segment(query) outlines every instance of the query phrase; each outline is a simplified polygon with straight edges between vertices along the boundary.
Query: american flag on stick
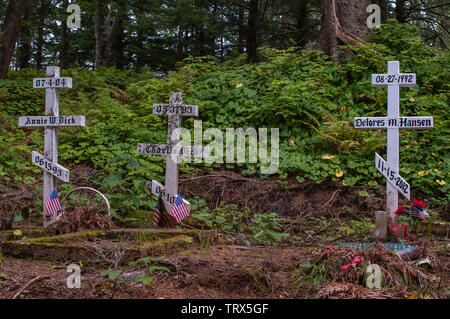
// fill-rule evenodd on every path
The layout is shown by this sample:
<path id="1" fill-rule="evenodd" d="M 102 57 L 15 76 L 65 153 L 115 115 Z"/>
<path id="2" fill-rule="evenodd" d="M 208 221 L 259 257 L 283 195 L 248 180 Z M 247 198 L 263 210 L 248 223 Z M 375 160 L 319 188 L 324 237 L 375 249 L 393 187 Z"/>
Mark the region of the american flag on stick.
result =
<path id="1" fill-rule="evenodd" d="M 177 198 L 171 210 L 171 214 L 175 219 L 178 224 L 179 222 L 190 214 L 187 206 L 184 202 L 182 198 L 181 194 L 178 194 Z"/>
<path id="2" fill-rule="evenodd" d="M 47 200 L 45 204 L 45 209 L 48 217 L 49 216 L 55 214 L 56 212 L 61 211 L 61 207 L 58 196 L 55 188 Z"/>

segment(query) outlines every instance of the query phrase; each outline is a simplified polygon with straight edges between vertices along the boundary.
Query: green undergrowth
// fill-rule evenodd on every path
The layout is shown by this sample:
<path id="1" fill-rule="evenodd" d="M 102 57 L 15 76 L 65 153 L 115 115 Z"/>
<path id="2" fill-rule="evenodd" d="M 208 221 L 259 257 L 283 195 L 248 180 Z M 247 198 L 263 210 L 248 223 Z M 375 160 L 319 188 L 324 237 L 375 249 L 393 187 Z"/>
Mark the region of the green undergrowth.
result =
<path id="1" fill-rule="evenodd" d="M 295 176 L 300 184 L 308 180 L 316 183 L 339 182 L 346 187 L 365 185 L 374 188 L 385 184 L 385 178 L 374 168 L 374 151 L 386 158 L 386 132 L 353 129 L 353 118 L 364 116 L 386 116 L 387 89 L 371 87 L 371 73 L 387 73 L 387 61 L 398 60 L 404 73 L 413 72 L 417 74 L 417 87 L 401 89 L 401 116 L 434 116 L 434 129 L 425 131 L 401 130 L 400 175 L 411 184 L 413 197 L 425 198 L 431 207 L 446 206 L 450 199 L 449 158 L 449 52 L 428 47 L 422 43 L 415 28 L 398 24 L 392 24 L 374 32 L 371 43 L 353 49 L 357 54 L 338 65 L 319 52 L 294 48 L 286 50 L 261 49 L 262 62 L 252 65 L 244 64 L 241 56 L 221 63 L 212 57 L 188 58 L 174 71 L 161 78 L 149 73 L 103 69 L 94 72 L 78 69 L 62 70 L 62 76 L 73 77 L 73 89 L 60 89 L 60 115 L 86 115 L 86 128 L 61 128 L 59 138 L 59 163 L 73 171 L 80 165 L 96 171 L 85 177 L 91 185 L 107 194 L 114 216 L 127 219 L 132 211 L 153 211 L 157 203 L 143 184 L 152 178 L 164 183 L 165 157 L 137 155 L 137 143 L 165 143 L 167 138 L 167 116 L 152 115 L 153 103 L 168 103 L 169 92 L 183 91 L 185 104 L 198 104 L 200 112 L 197 118 L 183 116 L 183 127 L 193 130 L 193 120 L 203 120 L 203 130 L 215 126 L 223 131 L 227 128 L 280 128 L 280 160 L 278 174 L 280 181 L 289 176 Z M 18 128 L 18 117 L 25 115 L 43 115 L 45 91 L 32 88 L 32 78 L 45 76 L 42 72 L 23 70 L 10 73 L 10 79 L 0 81 L 0 192 L 24 184 L 36 186 L 33 193 L 36 213 L 42 208 L 41 194 L 42 170 L 31 162 L 32 150 L 43 152 L 43 130 L 38 128 Z M 226 164 L 227 168 L 238 170 L 244 175 L 266 177 L 259 174 L 262 163 L 248 163 L 243 164 Z M 197 168 L 215 168 L 224 164 L 180 164 L 181 173 L 194 176 Z M 61 196 L 72 189 L 73 185 L 67 184 L 60 187 Z"/>

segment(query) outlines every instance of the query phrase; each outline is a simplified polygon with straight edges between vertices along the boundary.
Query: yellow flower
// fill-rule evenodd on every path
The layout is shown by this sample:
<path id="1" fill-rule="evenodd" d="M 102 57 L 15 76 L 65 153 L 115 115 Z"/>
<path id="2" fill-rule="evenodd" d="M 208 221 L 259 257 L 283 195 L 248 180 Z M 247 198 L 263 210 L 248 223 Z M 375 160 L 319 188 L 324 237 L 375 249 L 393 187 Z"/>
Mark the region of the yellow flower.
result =
<path id="1" fill-rule="evenodd" d="M 322 159 L 326 160 L 330 159 L 334 159 L 336 157 L 333 155 L 324 155 L 323 154 Z"/>
<path id="2" fill-rule="evenodd" d="M 415 99 L 412 97 L 410 97 L 409 101 L 411 102 L 415 102 Z"/>
<path id="3" fill-rule="evenodd" d="M 236 88 L 239 88 L 243 86 L 243 85 L 242 81 L 240 84 L 239 82 L 236 86 Z"/>
<path id="4" fill-rule="evenodd" d="M 440 172 L 438 169 L 434 169 L 434 172 L 439 174 Z"/>
<path id="5" fill-rule="evenodd" d="M 419 171 L 418 174 L 419 176 L 423 176 L 425 173 L 425 171 Z"/>
<path id="6" fill-rule="evenodd" d="M 335 176 L 339 178 L 343 176 L 343 171 L 337 171 L 335 175 L 337 175 Z"/>
<path id="7" fill-rule="evenodd" d="M 442 186 L 446 184 L 444 180 L 436 180 L 437 183 Z"/>

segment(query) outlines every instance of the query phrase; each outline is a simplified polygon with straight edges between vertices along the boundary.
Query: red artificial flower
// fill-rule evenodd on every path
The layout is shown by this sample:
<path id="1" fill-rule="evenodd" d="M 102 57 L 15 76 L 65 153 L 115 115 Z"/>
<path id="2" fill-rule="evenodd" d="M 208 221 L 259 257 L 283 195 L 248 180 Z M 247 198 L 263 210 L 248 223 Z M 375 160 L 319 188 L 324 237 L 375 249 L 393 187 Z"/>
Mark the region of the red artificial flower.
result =
<path id="1" fill-rule="evenodd" d="M 396 209 L 395 214 L 400 214 L 404 212 L 404 207 L 403 206 L 399 206 L 397 210 Z"/>
<path id="2" fill-rule="evenodd" d="M 415 200 L 413 201 L 413 205 L 425 208 L 426 206 L 426 205 L 423 201 Z"/>

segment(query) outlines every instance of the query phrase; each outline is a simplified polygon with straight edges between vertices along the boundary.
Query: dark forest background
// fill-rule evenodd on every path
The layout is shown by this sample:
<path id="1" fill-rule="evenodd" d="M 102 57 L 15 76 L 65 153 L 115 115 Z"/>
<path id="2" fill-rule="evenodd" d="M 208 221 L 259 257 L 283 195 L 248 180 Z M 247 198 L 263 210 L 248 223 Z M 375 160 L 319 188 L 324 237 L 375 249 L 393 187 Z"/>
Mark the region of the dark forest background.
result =
<path id="1" fill-rule="evenodd" d="M 0 77 L 5 78 L 9 67 L 16 71 L 27 67 L 42 70 L 47 65 L 59 65 L 63 68 L 80 68 L 97 69 L 104 66 L 125 69 L 149 68 L 155 71 L 166 71 L 174 68 L 177 62 L 189 56 L 212 56 L 225 59 L 245 52 L 249 63 L 259 62 L 258 47 L 285 49 L 293 46 L 303 48 L 319 48 L 332 56 L 339 44 L 354 44 L 367 38 L 368 30 L 366 20 L 370 13 L 365 12 L 367 7 L 371 3 L 380 5 L 382 24 L 391 19 L 422 28 L 422 40 L 430 46 L 437 46 L 447 49 L 449 44 L 449 16 L 450 2 L 443 0 L 354 0 L 350 1 L 334 0 L 319 1 L 315 0 L 240 0 L 234 1 L 212 0 L 119 0 L 112 1 L 84 0 L 75 1 L 38 0 L 1 0 L 0 7 L 1 42 L 0 47 Z M 65 12 L 70 4 L 78 4 L 81 9 L 81 29 L 69 29 L 66 22 L 71 13 Z"/>

